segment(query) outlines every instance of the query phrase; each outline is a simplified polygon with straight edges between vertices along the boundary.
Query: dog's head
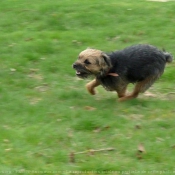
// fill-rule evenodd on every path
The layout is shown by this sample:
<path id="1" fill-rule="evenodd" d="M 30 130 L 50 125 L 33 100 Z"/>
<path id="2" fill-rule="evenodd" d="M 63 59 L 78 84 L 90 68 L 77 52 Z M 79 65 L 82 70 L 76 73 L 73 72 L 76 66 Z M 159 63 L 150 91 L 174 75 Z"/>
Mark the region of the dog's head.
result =
<path id="1" fill-rule="evenodd" d="M 106 76 L 112 66 L 111 63 L 110 59 L 107 54 L 99 50 L 93 49 L 87 49 L 83 51 L 79 54 L 78 60 L 73 64 L 73 67 L 76 71 L 76 75 L 81 78 L 86 78 L 92 75 L 96 76 L 97 77 L 101 77 Z"/>

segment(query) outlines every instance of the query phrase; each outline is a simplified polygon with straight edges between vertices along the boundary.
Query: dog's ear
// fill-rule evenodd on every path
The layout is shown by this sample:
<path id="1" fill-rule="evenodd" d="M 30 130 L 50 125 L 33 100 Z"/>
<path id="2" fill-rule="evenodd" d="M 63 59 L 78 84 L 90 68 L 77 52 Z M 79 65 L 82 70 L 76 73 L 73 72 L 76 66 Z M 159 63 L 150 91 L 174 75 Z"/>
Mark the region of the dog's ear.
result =
<path id="1" fill-rule="evenodd" d="M 99 64 L 101 69 L 99 70 L 101 71 L 100 74 L 101 76 L 105 76 L 108 72 L 112 66 L 110 59 L 105 53 L 101 53 L 100 59 L 99 60 Z"/>
<path id="2" fill-rule="evenodd" d="M 111 62 L 109 57 L 104 53 L 102 53 L 102 57 L 104 60 L 104 61 L 107 65 L 107 66 L 111 67 Z"/>

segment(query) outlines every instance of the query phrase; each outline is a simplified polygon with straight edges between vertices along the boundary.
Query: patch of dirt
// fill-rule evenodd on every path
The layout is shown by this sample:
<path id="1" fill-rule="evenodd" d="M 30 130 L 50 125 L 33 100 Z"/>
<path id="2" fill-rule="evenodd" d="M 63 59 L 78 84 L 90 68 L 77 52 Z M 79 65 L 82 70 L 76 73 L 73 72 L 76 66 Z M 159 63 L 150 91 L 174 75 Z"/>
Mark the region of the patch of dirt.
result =
<path id="1" fill-rule="evenodd" d="M 175 91 L 170 92 L 168 93 L 166 92 L 162 93 L 159 91 L 154 89 L 152 92 L 148 91 L 147 91 L 143 94 L 140 95 L 142 99 L 143 98 L 153 98 L 163 100 L 175 100 Z"/>
<path id="2" fill-rule="evenodd" d="M 39 69 L 30 69 L 29 72 L 28 77 L 31 78 L 38 80 L 43 80 L 43 76 L 39 74 L 38 73 Z"/>
<path id="3" fill-rule="evenodd" d="M 31 99 L 30 98 L 29 103 L 32 105 L 34 105 L 41 101 L 43 99 L 39 98 L 36 97 Z"/>

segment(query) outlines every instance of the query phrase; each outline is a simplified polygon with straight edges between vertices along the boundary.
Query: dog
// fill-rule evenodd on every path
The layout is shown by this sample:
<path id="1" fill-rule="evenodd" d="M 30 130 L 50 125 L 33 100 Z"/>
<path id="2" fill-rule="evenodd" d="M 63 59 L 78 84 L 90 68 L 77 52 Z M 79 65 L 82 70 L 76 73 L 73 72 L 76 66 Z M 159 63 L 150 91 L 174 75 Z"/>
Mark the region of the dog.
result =
<path id="1" fill-rule="evenodd" d="M 163 74 L 166 63 L 172 62 L 173 56 L 169 53 L 163 50 L 163 52 L 156 47 L 151 45 L 145 44 L 137 44 L 139 45 L 134 45 L 126 48 L 122 50 L 116 51 L 110 53 L 106 53 L 100 50 L 88 48 L 80 53 L 78 59 L 72 66 L 76 71 L 76 75 L 81 78 L 87 78 L 90 76 L 96 77 L 90 82 L 86 84 L 86 88 L 90 94 L 94 95 L 96 94 L 95 87 L 102 85 L 106 90 L 111 91 L 116 91 L 119 97 L 119 101 L 123 101 L 135 98 L 141 93 L 145 92 L 159 77 Z M 127 94 L 127 87 L 129 83 L 135 84 L 134 88 L 132 93 Z"/>

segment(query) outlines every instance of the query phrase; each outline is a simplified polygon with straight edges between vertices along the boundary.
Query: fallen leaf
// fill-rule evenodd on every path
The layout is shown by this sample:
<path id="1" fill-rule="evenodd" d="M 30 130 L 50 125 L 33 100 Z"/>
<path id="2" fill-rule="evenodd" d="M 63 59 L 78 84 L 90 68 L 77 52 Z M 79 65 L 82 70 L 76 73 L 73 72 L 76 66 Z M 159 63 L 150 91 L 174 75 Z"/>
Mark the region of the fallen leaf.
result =
<path id="1" fill-rule="evenodd" d="M 31 68 L 29 69 L 30 73 L 35 73 L 39 71 L 39 69 Z"/>
<path id="2" fill-rule="evenodd" d="M 132 114 L 126 117 L 129 118 L 130 118 L 134 120 L 140 120 L 145 116 L 141 114 Z"/>
<path id="3" fill-rule="evenodd" d="M 135 129 L 141 129 L 141 127 L 138 123 L 136 126 L 135 124 Z"/>
<path id="4" fill-rule="evenodd" d="M 69 159 L 70 163 L 75 163 L 75 155 L 72 151 L 69 156 Z"/>
<path id="5" fill-rule="evenodd" d="M 84 109 L 86 110 L 93 111 L 91 110 L 96 110 L 96 108 L 89 106 L 85 106 Z"/>
<path id="6" fill-rule="evenodd" d="M 101 128 L 97 128 L 92 131 L 95 133 L 99 133 L 101 130 Z"/>
<path id="7" fill-rule="evenodd" d="M 138 150 L 141 154 L 142 153 L 146 152 L 144 147 L 142 143 L 141 142 L 138 146 Z"/>
<path id="8" fill-rule="evenodd" d="M 136 156 L 138 159 L 142 159 L 143 157 L 143 153 L 145 153 L 146 152 L 143 144 L 141 142 L 138 146 L 138 150 L 137 151 Z"/>
<path id="9" fill-rule="evenodd" d="M 94 133 L 98 133 L 102 131 L 104 131 L 110 129 L 110 126 L 106 125 L 108 126 L 100 127 L 102 128 L 98 127 L 93 130 Z"/>
<path id="10" fill-rule="evenodd" d="M 12 72 L 16 72 L 16 69 L 14 68 L 10 68 L 11 73 Z"/>
<path id="11" fill-rule="evenodd" d="M 107 125 L 107 126 L 104 127 L 103 130 L 107 130 L 111 128 L 111 127 Z"/>
<path id="12" fill-rule="evenodd" d="M 43 85 L 35 87 L 36 90 L 40 92 L 44 92 L 48 90 L 49 88 L 50 87 L 46 84 L 43 84 Z"/>

